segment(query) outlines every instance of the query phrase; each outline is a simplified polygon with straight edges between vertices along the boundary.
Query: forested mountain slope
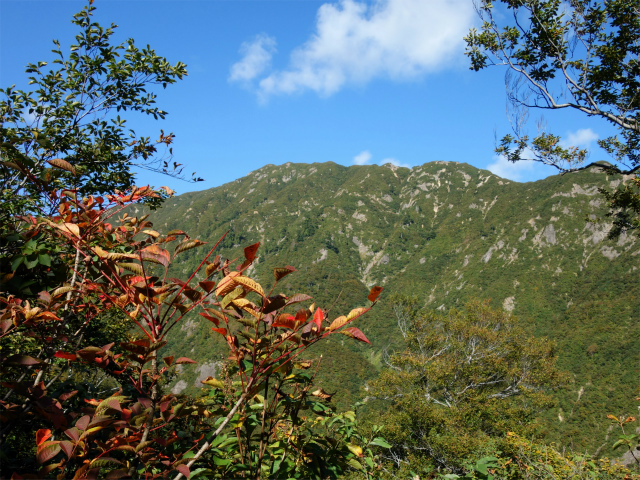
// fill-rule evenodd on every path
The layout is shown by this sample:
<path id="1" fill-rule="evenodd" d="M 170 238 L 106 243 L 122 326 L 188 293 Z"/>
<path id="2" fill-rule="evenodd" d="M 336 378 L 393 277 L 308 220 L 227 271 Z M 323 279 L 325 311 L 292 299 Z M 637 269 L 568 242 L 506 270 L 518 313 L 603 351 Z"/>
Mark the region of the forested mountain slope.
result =
<path id="1" fill-rule="evenodd" d="M 383 349 L 402 348 L 390 300 L 394 293 L 415 295 L 426 308 L 450 309 L 469 299 L 491 299 L 492 305 L 513 312 L 533 333 L 557 340 L 560 366 L 571 372 L 572 384 L 558 393 L 559 407 L 545 414 L 551 437 L 575 448 L 594 450 L 604 442 L 608 413 L 631 413 L 637 388 L 639 295 L 640 242 L 634 237 L 622 235 L 617 241 L 606 240 L 608 224 L 597 222 L 606 212 L 598 187 L 617 185 L 621 180 L 592 170 L 524 184 L 512 182 L 466 164 L 440 161 L 409 169 L 389 165 L 345 167 L 330 163 L 269 165 L 231 183 L 206 191 L 190 193 L 168 200 L 152 217 L 157 230 L 181 229 L 198 238 L 214 243 L 228 230 L 219 252 L 226 259 L 241 256 L 241 247 L 261 241 L 255 274 L 260 282 L 269 286 L 273 266 L 295 265 L 299 272 L 285 278 L 283 294 L 306 292 L 336 316 L 353 307 L 364 305 L 369 286 L 376 284 L 386 288 L 377 307 L 358 324 L 374 346 L 335 341 L 324 346 L 321 379 L 325 390 L 339 390 L 336 401 L 343 406 L 367 395 L 363 387 L 383 365 Z M 207 321 L 194 317 L 186 321 L 171 341 L 201 365 L 181 374 L 176 390 L 193 387 L 214 371 L 222 359 Z M 185 252 L 182 266 L 184 273 L 196 267 L 201 250 Z"/>

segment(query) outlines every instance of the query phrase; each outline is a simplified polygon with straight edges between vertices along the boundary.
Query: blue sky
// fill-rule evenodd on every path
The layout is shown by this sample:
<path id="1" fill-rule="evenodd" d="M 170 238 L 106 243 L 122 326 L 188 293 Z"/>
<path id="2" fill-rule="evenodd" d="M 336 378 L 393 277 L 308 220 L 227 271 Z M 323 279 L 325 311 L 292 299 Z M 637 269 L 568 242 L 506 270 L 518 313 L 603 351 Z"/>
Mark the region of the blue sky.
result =
<path id="1" fill-rule="evenodd" d="M 475 73 L 469 70 L 462 38 L 477 21 L 471 0 L 388 0 L 370 1 L 258 0 L 199 1 L 95 0 L 96 18 L 102 25 L 119 24 L 115 38 L 118 43 L 132 36 L 140 47 L 148 44 L 171 62 L 186 62 L 189 75 L 182 81 L 159 91 L 159 106 L 170 113 L 165 121 L 155 122 L 134 115 L 127 117 L 138 133 L 156 137 L 160 129 L 175 133 L 174 159 L 206 180 L 195 185 L 143 171 L 139 175 L 139 184 L 168 185 L 179 193 L 219 186 L 270 163 L 333 161 L 343 165 L 392 163 L 410 167 L 437 160 L 465 162 L 517 181 L 533 181 L 555 173 L 553 169 L 531 162 L 510 164 L 494 156 L 494 136 L 509 133 L 503 70 L 498 67 Z M 27 88 L 26 63 L 52 59 L 52 38 L 68 46 L 76 33 L 69 19 L 86 4 L 76 0 L 0 0 L 0 85 Z M 544 117 L 548 130 L 573 140 L 574 145 L 594 148 L 590 160 L 606 159 L 594 141 L 611 133 L 607 125 L 575 113 L 554 111 Z M 531 112 L 530 133 L 535 133 L 539 112 Z"/>

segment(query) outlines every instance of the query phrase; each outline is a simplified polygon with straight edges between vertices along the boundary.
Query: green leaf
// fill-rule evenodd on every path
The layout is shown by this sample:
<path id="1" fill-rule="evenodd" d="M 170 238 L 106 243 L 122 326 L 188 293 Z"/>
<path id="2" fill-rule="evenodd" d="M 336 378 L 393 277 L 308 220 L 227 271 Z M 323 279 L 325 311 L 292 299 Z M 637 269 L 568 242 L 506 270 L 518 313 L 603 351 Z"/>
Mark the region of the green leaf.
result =
<path id="1" fill-rule="evenodd" d="M 16 271 L 18 267 L 22 264 L 25 258 L 26 257 L 21 256 L 17 256 L 12 262 L 11 267 L 12 271 Z"/>
<path id="2" fill-rule="evenodd" d="M 391 448 L 391 444 L 387 443 L 385 439 L 381 437 L 375 437 L 370 443 L 370 445 L 374 445 L 379 446 L 385 448 Z"/>
<path id="3" fill-rule="evenodd" d="M 215 464 L 219 466 L 226 466 L 231 464 L 231 460 L 219 458 L 214 456 L 213 458 L 212 458 Z"/>
<path id="4" fill-rule="evenodd" d="M 51 265 L 51 257 L 47 254 L 40 254 L 38 257 L 38 259 L 39 263 L 48 267 L 52 266 Z"/>

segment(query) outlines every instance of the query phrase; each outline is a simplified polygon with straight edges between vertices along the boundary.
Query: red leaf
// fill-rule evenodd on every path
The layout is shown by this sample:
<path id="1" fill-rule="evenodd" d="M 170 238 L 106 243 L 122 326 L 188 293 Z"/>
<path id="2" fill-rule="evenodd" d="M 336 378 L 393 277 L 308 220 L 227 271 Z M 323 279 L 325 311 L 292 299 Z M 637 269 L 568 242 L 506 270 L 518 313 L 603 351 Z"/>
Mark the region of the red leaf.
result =
<path id="1" fill-rule="evenodd" d="M 174 360 L 174 356 L 168 356 L 163 358 L 164 361 L 167 366 L 171 366 Z"/>
<path id="2" fill-rule="evenodd" d="M 216 318 L 206 313 L 202 312 L 200 312 L 201 317 L 202 316 L 216 325 L 216 327 L 219 326 L 219 320 Z"/>
<path id="3" fill-rule="evenodd" d="M 74 427 L 64 430 L 64 434 L 74 442 L 77 442 L 80 434 L 78 428 Z"/>
<path id="4" fill-rule="evenodd" d="M 59 351 L 57 352 L 53 355 L 57 358 L 67 359 L 68 360 L 72 360 L 72 361 L 77 359 L 77 355 L 76 354 Z"/>
<path id="5" fill-rule="evenodd" d="M 39 299 L 47 304 L 51 302 L 51 296 L 48 292 L 44 291 L 42 291 L 38 293 Z"/>
<path id="6" fill-rule="evenodd" d="M 313 298 L 311 296 L 304 294 L 295 294 L 294 296 L 288 297 L 286 305 L 291 305 L 297 303 L 298 303 L 305 301 L 310 300 Z"/>
<path id="7" fill-rule="evenodd" d="M 2 331 L 2 333 L 5 333 L 9 328 L 13 326 L 13 322 L 10 320 L 4 320 L 0 321 L 0 327 Z"/>
<path id="8" fill-rule="evenodd" d="M 51 430 L 47 429 L 39 429 L 36 433 L 36 445 L 39 446 L 49 438 L 53 435 L 52 434 Z"/>
<path id="9" fill-rule="evenodd" d="M 90 419 L 89 415 L 86 415 L 82 417 L 76 422 L 75 427 L 82 431 L 86 430 L 87 427 L 90 421 Z"/>
<path id="10" fill-rule="evenodd" d="M 272 325 L 272 327 L 280 327 L 292 329 L 294 328 L 296 323 L 296 319 L 292 315 L 286 314 L 280 314 L 276 319 Z"/>
<path id="11" fill-rule="evenodd" d="M 106 475 L 106 480 L 117 480 L 126 476 L 128 476 L 128 469 L 116 469 L 118 470 L 113 470 Z"/>
<path id="12" fill-rule="evenodd" d="M 260 242 L 257 243 L 249 246 L 245 248 L 244 247 L 244 251 L 245 257 L 248 262 L 252 262 L 255 258 L 256 253 L 260 245 Z"/>
<path id="13" fill-rule="evenodd" d="M 215 282 L 213 281 L 201 281 L 203 282 L 199 282 L 199 286 L 205 291 L 208 293 L 210 293 L 213 289 L 215 286 Z"/>
<path id="14" fill-rule="evenodd" d="M 354 327 L 349 327 L 339 332 L 342 334 L 346 335 L 359 341 L 371 344 L 370 342 L 363 333 L 358 328 Z"/>
<path id="15" fill-rule="evenodd" d="M 299 309 L 296 313 L 295 320 L 301 322 L 306 322 L 306 321 L 310 315 L 309 311 L 306 309 Z"/>
<path id="16" fill-rule="evenodd" d="M 73 450 L 73 444 L 69 441 L 64 440 L 60 442 L 60 446 L 68 458 L 72 458 L 71 457 Z"/>
<path id="17" fill-rule="evenodd" d="M 37 365 L 41 363 L 41 361 L 29 356 L 23 355 L 12 355 L 5 360 L 5 363 L 9 365 L 25 365 L 29 366 L 33 365 Z"/>
<path id="18" fill-rule="evenodd" d="M 375 286 L 373 287 L 372 287 L 369 294 L 367 298 L 372 302 L 375 302 L 377 298 L 383 289 L 383 287 Z"/>
<path id="19" fill-rule="evenodd" d="M 317 308 L 314 314 L 314 318 L 313 321 L 316 325 L 319 330 L 321 328 L 321 324 L 324 316 L 322 310 L 319 308 Z"/>
<path id="20" fill-rule="evenodd" d="M 273 272 L 275 280 L 278 281 L 287 275 L 296 271 L 295 267 L 289 266 L 284 266 L 286 267 L 274 268 Z"/>
<path id="21" fill-rule="evenodd" d="M 212 330 L 218 333 L 219 333 L 225 337 L 226 337 L 227 333 L 227 330 L 224 328 L 212 328 Z"/>
<path id="22" fill-rule="evenodd" d="M 153 244 L 145 248 L 141 251 L 141 255 L 143 259 L 147 259 L 151 261 L 155 261 L 160 264 L 167 268 L 170 260 L 170 253 L 166 250 L 161 248 L 157 245 Z"/>
<path id="23" fill-rule="evenodd" d="M 46 462 L 56 456 L 61 450 L 59 442 L 46 442 L 39 447 L 37 454 L 37 459 L 38 463 L 42 464 Z"/>
<path id="24" fill-rule="evenodd" d="M 178 364 L 182 364 L 189 363 L 193 364 L 197 363 L 197 362 L 193 360 L 186 357 L 181 357 L 177 359 L 175 363 Z"/>
<path id="25" fill-rule="evenodd" d="M 187 465 L 183 464 L 180 464 L 176 469 L 188 479 L 189 477 L 190 479 L 190 471 Z"/>
<path id="26" fill-rule="evenodd" d="M 64 393 L 59 396 L 59 400 L 60 402 L 64 402 L 78 393 L 78 390 L 75 390 L 70 392 Z"/>
<path id="27" fill-rule="evenodd" d="M 101 349 L 97 347 L 89 346 L 91 347 L 86 347 L 76 352 L 81 358 L 89 362 L 91 362 L 95 360 L 97 354 L 102 353 L 103 353 L 102 349 Z"/>

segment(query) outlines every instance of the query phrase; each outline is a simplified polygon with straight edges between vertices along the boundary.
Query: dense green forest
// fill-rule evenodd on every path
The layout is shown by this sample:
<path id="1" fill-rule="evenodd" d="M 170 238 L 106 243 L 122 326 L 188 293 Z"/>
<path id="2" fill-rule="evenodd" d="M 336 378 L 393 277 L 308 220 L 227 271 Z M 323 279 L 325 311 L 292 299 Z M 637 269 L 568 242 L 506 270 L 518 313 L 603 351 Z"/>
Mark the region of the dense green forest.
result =
<path id="1" fill-rule="evenodd" d="M 344 407 L 368 394 L 362 389 L 384 365 L 383 352 L 403 348 L 393 308 L 394 295 L 416 296 L 418 309 L 447 311 L 472 299 L 490 300 L 493 308 L 512 312 L 529 333 L 556 341 L 559 367 L 572 375 L 566 385 L 555 392 L 558 404 L 544 413 L 550 440 L 595 452 L 605 441 L 609 413 L 633 412 L 637 385 L 634 361 L 629 361 L 629 353 L 638 358 L 637 313 L 630 299 L 638 295 L 637 272 L 639 268 L 636 237 L 626 235 L 614 241 L 606 239 L 606 225 L 588 221 L 588 217 L 601 218 L 606 212 L 597 188 L 619 181 L 617 177 L 604 178 L 596 169 L 526 184 L 510 182 L 465 164 L 433 163 L 409 170 L 390 166 L 345 167 L 329 164 L 268 166 L 222 188 L 179 196 L 151 216 L 157 229 L 179 227 L 213 243 L 229 230 L 219 248 L 223 258 L 234 258 L 241 254 L 240 245 L 262 242 L 253 276 L 266 280 L 272 268 L 286 261 L 301 268 L 283 285 L 287 292 L 307 292 L 321 305 L 335 302 L 335 311 L 353 308 L 372 284 L 385 286 L 385 294 L 361 327 L 374 347 L 332 342 L 325 343 L 326 357 L 341 359 L 336 363 L 351 365 L 357 374 L 329 370 L 325 379 L 330 389 L 342 392 L 335 400 Z M 205 339 L 208 325 L 187 321 L 170 341 L 180 352 L 216 363 L 220 358 Z M 198 367 L 188 367 L 180 380 L 191 389 L 197 387 Z M 176 273 L 195 268 L 196 254 L 176 265 Z"/>
<path id="2" fill-rule="evenodd" d="M 156 106 L 152 87 L 167 87 L 187 74 L 184 63 L 172 64 L 149 48 L 139 50 L 133 41 L 112 45 L 113 25 L 105 29 L 94 20 L 92 1 L 72 19 L 80 32 L 68 55 L 55 43 L 56 62 L 28 65 L 32 89 L 1 89 L 0 330 L 0 449 L 2 478 L 199 478 L 628 479 L 638 475 L 637 385 L 640 244 L 638 240 L 637 103 L 623 74 L 601 67 L 611 64 L 611 49 L 596 50 L 603 63 L 588 78 L 602 109 L 586 112 L 618 123 L 622 136 L 603 141 L 619 163 L 584 165 L 584 154 L 547 135 L 530 140 L 538 161 L 555 164 L 567 173 L 531 183 L 516 183 L 460 162 L 433 162 L 409 169 L 390 165 L 346 167 L 333 163 L 267 165 L 238 180 L 213 189 L 174 196 L 170 189 L 135 186 L 135 169 L 142 167 L 179 177 L 182 171 L 169 165 L 173 135 L 162 132 L 156 142 L 129 129 L 119 114 L 131 110 L 160 119 L 167 114 Z M 491 20 L 467 39 L 474 69 L 484 69 L 490 55 L 519 57 L 521 72 L 542 87 L 567 60 L 557 55 L 552 68 L 539 65 L 556 49 L 552 27 L 570 28 L 559 12 L 560 2 L 525 2 L 534 32 L 523 37 L 494 30 Z M 575 3 L 572 29 L 601 43 L 616 39 L 622 68 L 640 33 L 638 7 L 614 0 L 601 8 Z M 498 150 L 517 162 L 530 139 L 505 137 Z M 627 101 L 623 117 L 606 109 Z M 617 36 L 606 30 L 606 20 L 623 31 Z M 511 50 L 495 50 L 507 34 Z M 491 15 L 490 4 L 482 3 L 481 14 Z M 601 96 L 604 83 L 615 93 Z"/>

